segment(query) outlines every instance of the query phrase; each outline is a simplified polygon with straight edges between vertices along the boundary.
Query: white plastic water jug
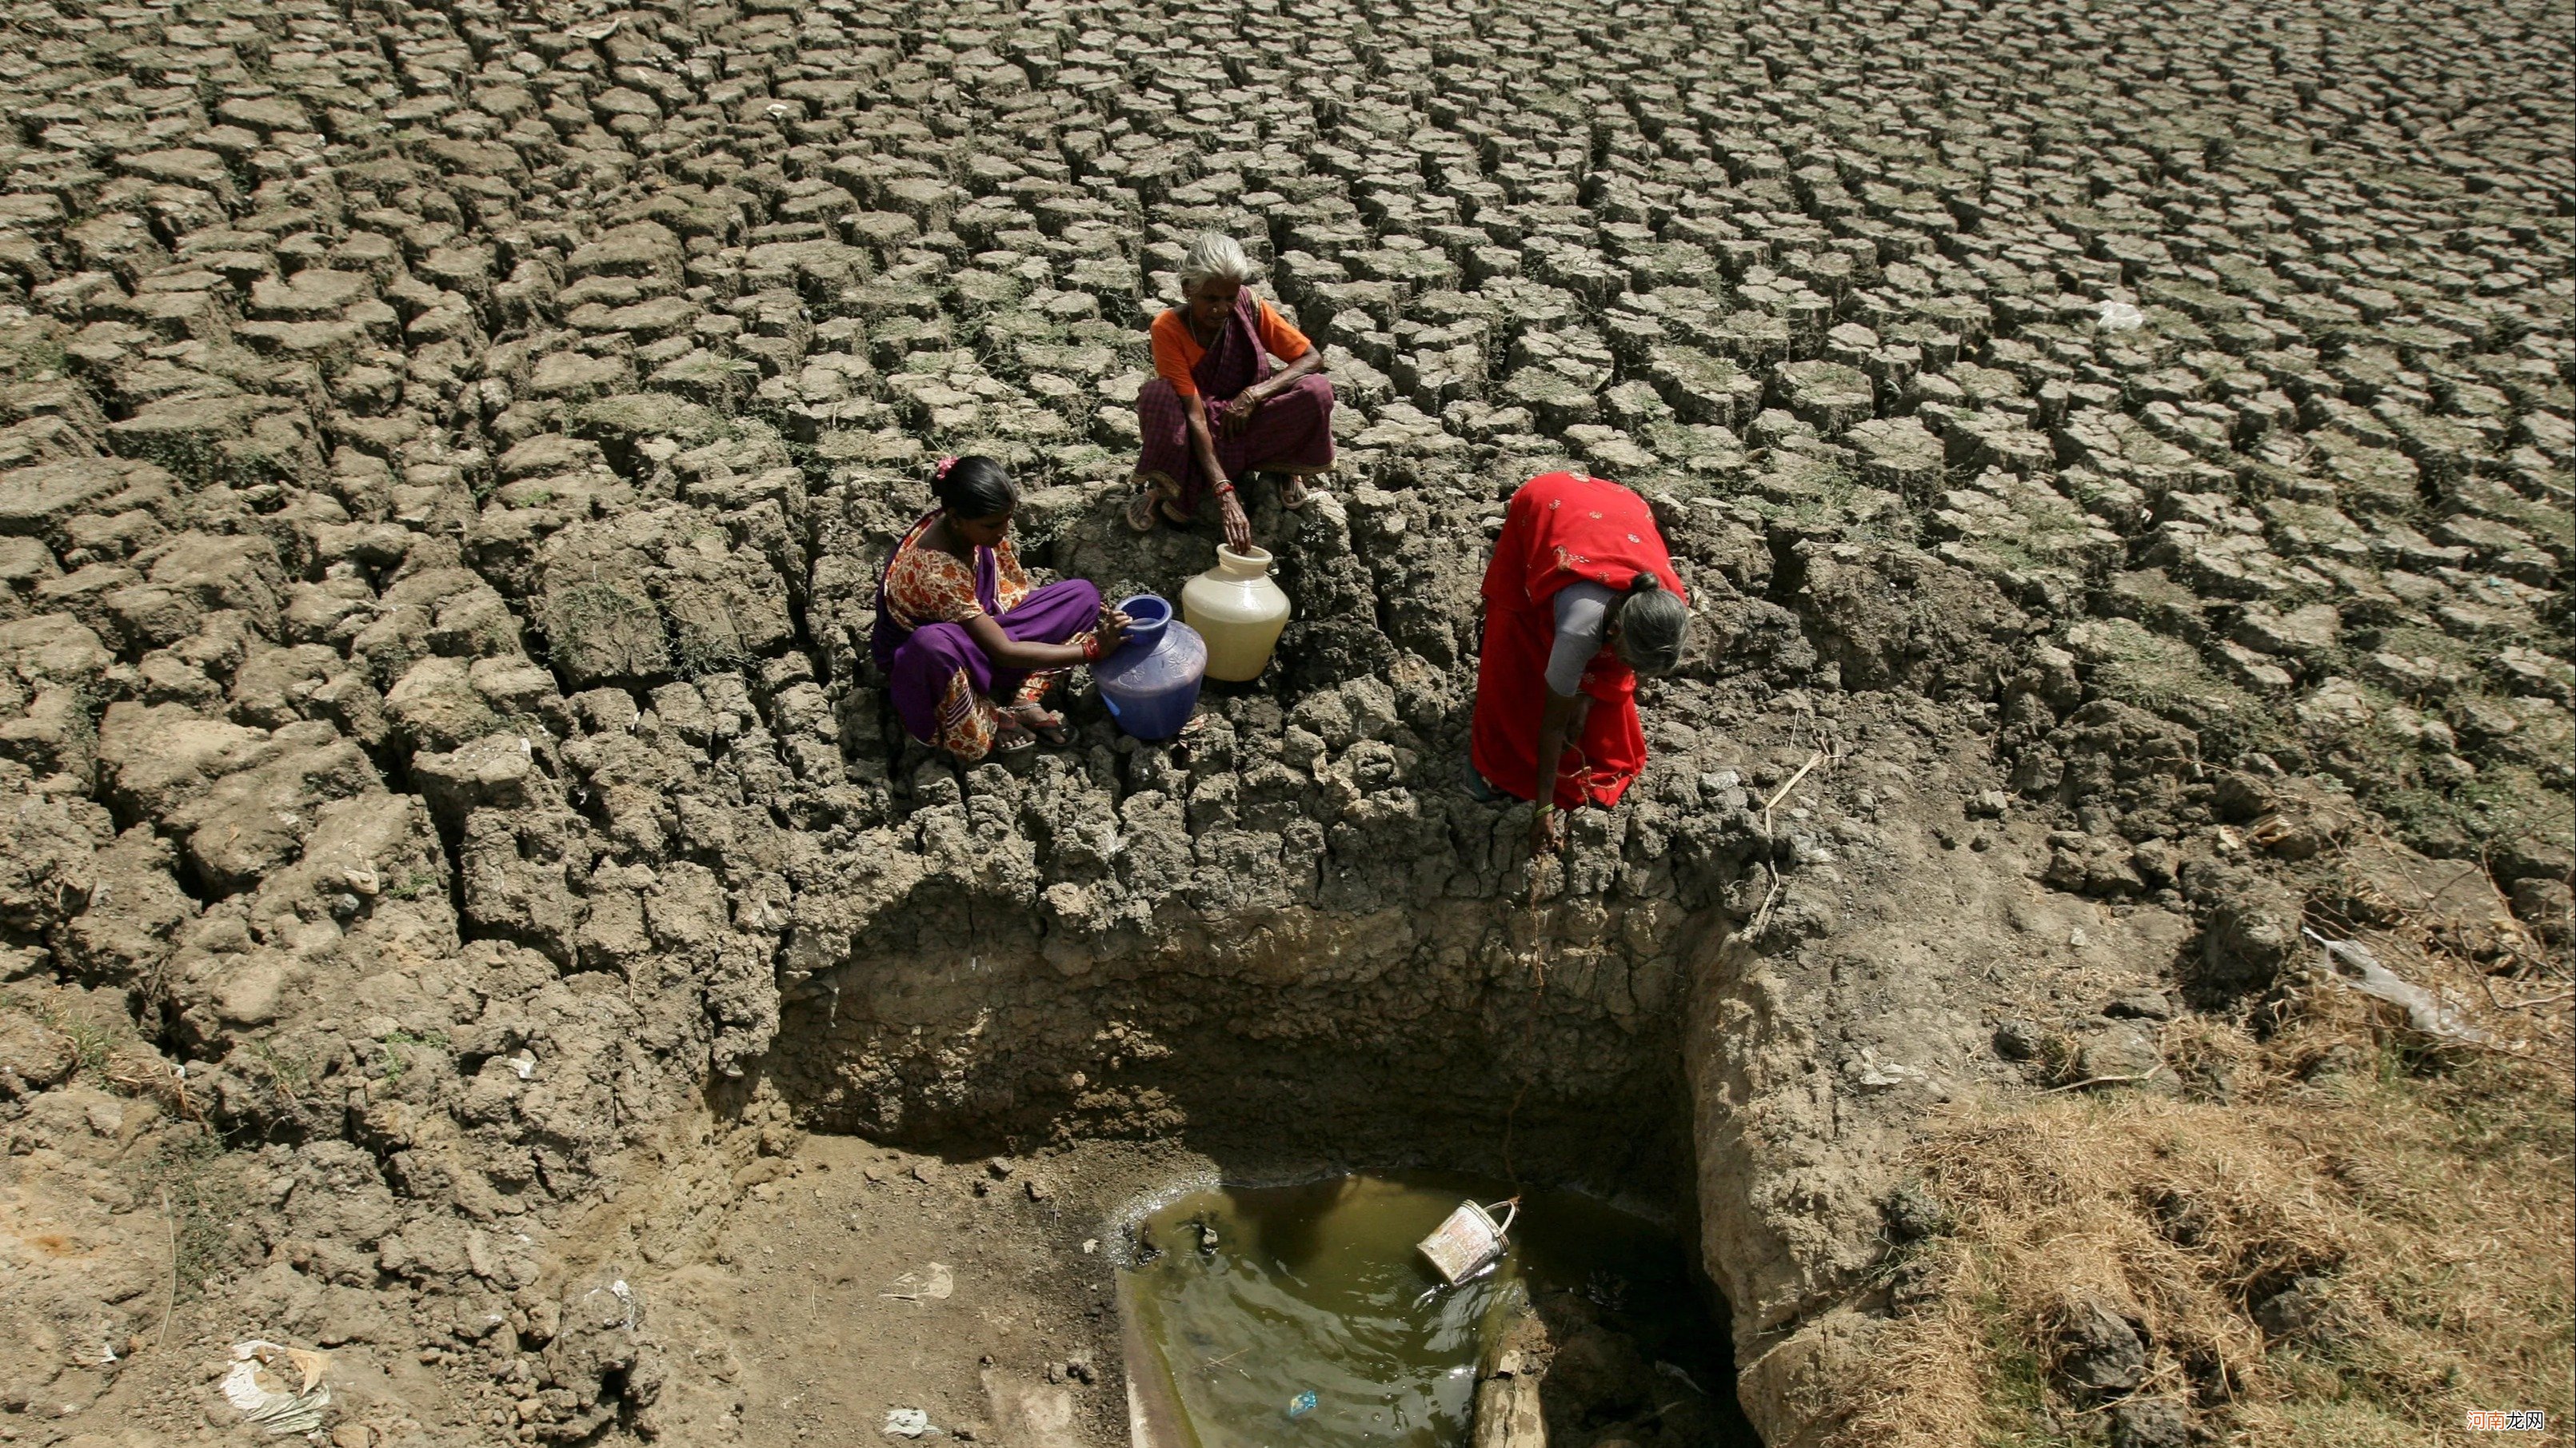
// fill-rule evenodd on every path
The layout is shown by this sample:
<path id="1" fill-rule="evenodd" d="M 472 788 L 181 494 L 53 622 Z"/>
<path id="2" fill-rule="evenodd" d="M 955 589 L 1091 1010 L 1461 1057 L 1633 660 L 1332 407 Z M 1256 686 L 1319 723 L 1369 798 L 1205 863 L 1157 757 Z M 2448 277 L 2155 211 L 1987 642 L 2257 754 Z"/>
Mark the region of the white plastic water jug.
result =
<path id="1" fill-rule="evenodd" d="M 1287 595 L 1268 577 L 1273 555 L 1257 546 L 1241 552 L 1220 545 L 1216 567 L 1190 580 L 1182 590 L 1183 621 L 1204 638 L 1208 654 L 1206 676 L 1233 683 L 1257 679 L 1266 667 L 1291 611 Z"/>

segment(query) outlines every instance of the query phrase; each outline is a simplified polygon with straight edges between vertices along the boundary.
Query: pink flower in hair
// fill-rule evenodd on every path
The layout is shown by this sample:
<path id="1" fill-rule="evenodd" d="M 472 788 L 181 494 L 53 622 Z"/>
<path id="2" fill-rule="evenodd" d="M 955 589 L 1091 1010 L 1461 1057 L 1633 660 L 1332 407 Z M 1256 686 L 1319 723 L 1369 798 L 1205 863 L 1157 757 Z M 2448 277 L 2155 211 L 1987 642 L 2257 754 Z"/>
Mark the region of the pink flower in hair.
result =
<path id="1" fill-rule="evenodd" d="M 934 468 L 933 476 L 934 482 L 943 481 L 951 469 L 958 460 L 956 456 L 950 455 L 939 459 Z"/>

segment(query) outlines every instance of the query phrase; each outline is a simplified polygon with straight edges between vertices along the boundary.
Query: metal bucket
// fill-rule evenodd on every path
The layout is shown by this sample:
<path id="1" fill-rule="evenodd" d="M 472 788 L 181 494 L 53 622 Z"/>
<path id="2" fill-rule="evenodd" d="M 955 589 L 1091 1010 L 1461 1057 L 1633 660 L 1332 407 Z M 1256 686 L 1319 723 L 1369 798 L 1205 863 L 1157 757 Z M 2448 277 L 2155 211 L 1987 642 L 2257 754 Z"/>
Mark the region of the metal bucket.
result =
<path id="1" fill-rule="evenodd" d="M 1435 1231 L 1417 1244 L 1417 1249 L 1449 1286 L 1456 1286 L 1483 1271 L 1507 1249 L 1507 1232 L 1517 1215 L 1517 1198 L 1493 1205 L 1506 1208 L 1502 1222 L 1496 1223 L 1488 1208 L 1470 1201 L 1461 1203 Z"/>

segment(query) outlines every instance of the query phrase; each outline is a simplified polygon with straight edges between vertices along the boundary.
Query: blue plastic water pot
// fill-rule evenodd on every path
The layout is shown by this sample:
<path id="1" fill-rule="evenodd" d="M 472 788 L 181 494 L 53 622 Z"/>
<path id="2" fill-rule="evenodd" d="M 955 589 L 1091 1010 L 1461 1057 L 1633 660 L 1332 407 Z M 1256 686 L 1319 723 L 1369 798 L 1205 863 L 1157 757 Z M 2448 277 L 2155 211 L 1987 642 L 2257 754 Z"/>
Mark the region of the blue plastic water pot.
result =
<path id="1" fill-rule="evenodd" d="M 1199 633 L 1175 619 L 1171 603 L 1156 594 L 1138 594 L 1116 604 L 1131 620 L 1118 650 L 1092 667 L 1094 680 L 1111 715 L 1123 731 L 1143 741 L 1173 738 L 1191 716 L 1206 671 L 1207 649 Z"/>

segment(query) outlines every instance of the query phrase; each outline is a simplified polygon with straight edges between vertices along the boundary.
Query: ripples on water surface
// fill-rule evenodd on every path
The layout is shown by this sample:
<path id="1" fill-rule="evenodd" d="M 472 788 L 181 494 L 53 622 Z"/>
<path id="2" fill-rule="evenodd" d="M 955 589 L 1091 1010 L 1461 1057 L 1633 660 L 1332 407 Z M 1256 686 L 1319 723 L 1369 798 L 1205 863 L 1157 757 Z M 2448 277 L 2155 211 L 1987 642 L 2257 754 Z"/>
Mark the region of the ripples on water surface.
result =
<path id="1" fill-rule="evenodd" d="M 1663 1362 L 1724 1400 L 1691 1417 L 1711 1421 L 1716 1445 L 1755 1444 L 1735 1413 L 1725 1346 L 1690 1281 L 1681 1244 L 1659 1228 L 1588 1198 L 1557 1190 L 1525 1192 L 1508 1262 L 1481 1279 L 1421 1301 L 1437 1279 L 1413 1248 L 1465 1198 L 1493 1202 L 1509 1193 L 1500 1182 L 1456 1174 L 1351 1175 L 1296 1186 L 1199 1190 L 1165 1201 L 1142 1217 L 1121 1293 L 1149 1352 L 1158 1354 L 1199 1448 L 1333 1448 L 1334 1444 L 1458 1448 L 1468 1442 L 1477 1357 L 1488 1322 L 1509 1293 L 1579 1293 L 1649 1360 Z M 1690 1395 L 1673 1371 L 1656 1371 L 1658 1396 Z M 1203 1228 L 1214 1229 L 1214 1249 L 1203 1250 Z"/>

